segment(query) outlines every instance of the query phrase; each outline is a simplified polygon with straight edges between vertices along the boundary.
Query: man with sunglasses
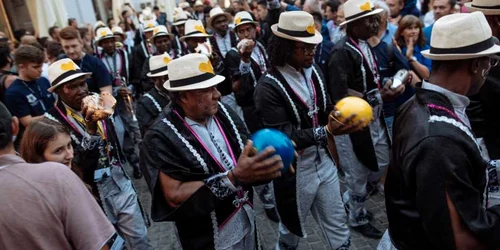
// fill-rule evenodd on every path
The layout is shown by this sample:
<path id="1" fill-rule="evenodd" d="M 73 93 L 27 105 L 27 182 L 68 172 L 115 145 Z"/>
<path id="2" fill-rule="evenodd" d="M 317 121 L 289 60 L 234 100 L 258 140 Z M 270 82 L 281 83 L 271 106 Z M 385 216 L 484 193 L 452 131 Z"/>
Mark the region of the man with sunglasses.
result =
<path id="1" fill-rule="evenodd" d="M 345 222 L 346 217 L 340 192 L 336 166 L 330 153 L 334 153 L 333 134 L 349 133 L 361 129 L 359 124 L 344 120 L 344 125 L 334 121 L 326 85 L 320 68 L 314 61 L 316 47 L 322 40 L 321 34 L 315 30 L 313 17 L 304 11 L 283 12 L 279 18 L 279 22 L 271 27 L 273 34 L 268 43 L 270 66 L 266 74 L 262 76 L 255 88 L 254 98 L 257 114 L 261 119 L 263 127 L 274 128 L 286 134 L 296 143 L 298 154 L 295 164 L 296 175 L 285 174 L 280 178 L 273 180 L 278 211 L 281 220 L 279 241 L 276 249 L 297 249 L 300 237 L 306 237 L 306 232 L 303 226 L 310 211 L 320 227 L 321 233 L 326 237 L 327 249 L 348 249 L 350 244 L 349 231 Z"/>

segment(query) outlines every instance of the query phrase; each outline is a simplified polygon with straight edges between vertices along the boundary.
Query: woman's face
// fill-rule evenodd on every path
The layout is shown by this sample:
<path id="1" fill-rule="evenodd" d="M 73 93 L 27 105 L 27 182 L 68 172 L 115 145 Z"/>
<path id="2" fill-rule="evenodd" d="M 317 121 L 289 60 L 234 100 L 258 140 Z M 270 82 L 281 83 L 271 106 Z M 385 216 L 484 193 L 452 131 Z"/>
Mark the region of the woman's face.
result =
<path id="1" fill-rule="evenodd" d="M 418 40 L 420 32 L 420 28 L 416 25 L 412 25 L 403 30 L 402 36 L 403 36 L 405 41 L 409 41 L 411 38 L 415 42 Z"/>
<path id="2" fill-rule="evenodd" d="M 71 168 L 71 162 L 73 158 L 73 148 L 71 143 L 71 139 L 69 135 L 65 133 L 59 133 L 53 140 L 49 142 L 45 150 L 44 155 L 45 160 L 48 161 L 57 162 L 65 165 Z"/>

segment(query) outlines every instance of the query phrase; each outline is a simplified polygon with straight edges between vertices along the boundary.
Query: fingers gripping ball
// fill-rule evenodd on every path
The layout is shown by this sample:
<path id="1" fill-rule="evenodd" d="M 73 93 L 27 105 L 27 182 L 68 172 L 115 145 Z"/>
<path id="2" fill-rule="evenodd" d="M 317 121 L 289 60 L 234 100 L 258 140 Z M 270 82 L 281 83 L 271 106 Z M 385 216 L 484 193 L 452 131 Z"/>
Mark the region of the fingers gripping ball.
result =
<path id="1" fill-rule="evenodd" d="M 280 155 L 284 167 L 282 171 L 287 172 L 294 159 L 295 150 L 291 140 L 289 139 L 287 135 L 275 129 L 262 129 L 253 134 L 251 139 L 257 152 L 263 151 L 266 147 L 271 146 L 276 150 L 276 154 Z"/>
<path id="2" fill-rule="evenodd" d="M 336 110 L 335 115 L 340 121 L 343 121 L 354 114 L 353 122 L 362 121 L 364 126 L 368 126 L 373 119 L 373 110 L 369 103 L 363 99 L 358 97 L 350 96 L 339 100 L 335 106 Z"/>

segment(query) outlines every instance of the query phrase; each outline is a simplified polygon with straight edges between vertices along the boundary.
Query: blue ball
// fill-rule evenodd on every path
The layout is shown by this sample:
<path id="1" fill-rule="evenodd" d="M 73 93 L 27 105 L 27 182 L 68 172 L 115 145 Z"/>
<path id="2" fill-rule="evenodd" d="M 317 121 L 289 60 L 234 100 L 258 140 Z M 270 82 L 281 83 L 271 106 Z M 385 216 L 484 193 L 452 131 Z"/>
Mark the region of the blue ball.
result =
<path id="1" fill-rule="evenodd" d="M 267 129 L 262 129 L 253 134 L 251 138 L 254 148 L 259 152 L 263 151 L 266 147 L 271 146 L 276 150 L 276 154 L 280 155 L 283 162 L 284 167 L 283 172 L 288 171 L 289 166 L 293 162 L 295 154 L 295 150 L 292 142 L 287 135 L 278 130 L 266 128 Z"/>

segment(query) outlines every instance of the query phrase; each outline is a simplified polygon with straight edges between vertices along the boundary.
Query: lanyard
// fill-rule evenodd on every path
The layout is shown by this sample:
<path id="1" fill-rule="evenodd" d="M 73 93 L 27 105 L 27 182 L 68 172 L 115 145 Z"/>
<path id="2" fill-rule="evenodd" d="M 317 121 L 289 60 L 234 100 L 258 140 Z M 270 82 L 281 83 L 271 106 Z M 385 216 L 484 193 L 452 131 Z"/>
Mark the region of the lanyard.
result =
<path id="1" fill-rule="evenodd" d="M 38 95 L 31 89 L 25 81 L 18 78 L 30 91 L 35 97 L 39 99 L 41 105 L 44 113 L 47 111 L 46 108 L 43 97 L 41 89 L 39 85 L 35 82 L 35 84 L 37 87 L 38 91 Z"/>
<path id="2" fill-rule="evenodd" d="M 257 44 L 256 45 L 257 50 L 256 52 L 257 56 L 256 60 L 255 58 L 253 59 L 257 61 L 257 66 L 258 66 L 262 74 L 267 70 L 266 61 L 265 55 L 264 52 L 261 47 Z"/>
<path id="3" fill-rule="evenodd" d="M 186 121 L 182 117 L 176 110 L 172 111 L 182 120 L 184 124 L 188 129 L 195 137 L 198 141 L 209 154 L 214 161 L 216 162 L 219 167 L 221 171 L 225 171 L 225 169 L 222 164 L 213 154 L 206 145 L 197 134 Z M 225 134 L 225 133 L 220 125 L 219 121 L 218 121 L 217 117 L 213 116 L 219 130 L 223 137 L 229 152 L 231 159 L 233 162 L 234 166 L 236 166 L 237 162 L 234 154 Z"/>
<path id="4" fill-rule="evenodd" d="M 358 43 L 351 38 L 349 38 L 351 41 L 361 53 L 363 57 L 363 58 L 370 66 L 371 64 L 373 68 L 374 66 L 374 70 L 370 68 L 373 74 L 377 85 L 379 89 L 381 89 L 380 80 L 378 69 L 378 66 L 374 58 L 373 58 L 373 54 L 371 57 L 373 59 L 370 63 L 370 60 L 367 60 L 366 55 L 364 55 L 363 51 L 358 44 Z"/>

